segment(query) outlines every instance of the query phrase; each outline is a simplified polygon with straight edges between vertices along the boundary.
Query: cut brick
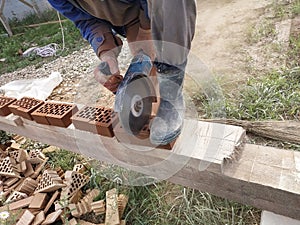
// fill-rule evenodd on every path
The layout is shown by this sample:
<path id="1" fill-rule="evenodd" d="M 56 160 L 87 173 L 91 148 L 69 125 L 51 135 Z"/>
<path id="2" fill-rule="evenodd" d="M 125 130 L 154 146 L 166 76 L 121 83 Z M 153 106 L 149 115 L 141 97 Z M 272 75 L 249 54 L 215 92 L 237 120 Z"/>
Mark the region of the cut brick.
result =
<path id="1" fill-rule="evenodd" d="M 28 197 L 24 199 L 11 203 L 5 206 L 7 208 L 8 206 L 9 210 L 17 210 L 19 209 L 28 207 L 33 198 L 33 196 L 29 196 L 31 197 Z"/>
<path id="2" fill-rule="evenodd" d="M 47 102 L 32 113 L 32 116 L 36 122 L 44 124 L 47 124 L 55 126 L 64 127 L 68 127 L 71 123 L 71 119 L 72 114 L 76 113 L 78 110 L 77 106 L 74 104 L 54 103 L 49 103 Z"/>
<path id="3" fill-rule="evenodd" d="M 45 215 L 44 211 L 40 211 L 35 217 L 34 220 L 31 225 L 40 225 L 45 219 Z"/>
<path id="4" fill-rule="evenodd" d="M 67 186 L 64 188 L 63 189 L 61 195 L 61 199 L 65 198 L 69 199 L 74 193 L 80 189 L 86 184 L 89 182 L 89 177 L 75 171 L 66 171 L 65 176 L 65 178 Z"/>
<path id="5" fill-rule="evenodd" d="M 6 157 L 0 161 L 0 175 L 8 177 L 16 177 L 20 178 L 20 175 L 17 168 L 15 160 L 9 157 Z"/>
<path id="6" fill-rule="evenodd" d="M 18 201 L 22 199 L 24 199 L 28 197 L 27 194 L 20 192 L 16 191 L 12 191 L 14 192 L 9 196 L 5 202 L 5 204 L 6 204 Z"/>
<path id="7" fill-rule="evenodd" d="M 120 220 L 118 208 L 118 200 L 117 191 L 115 188 L 106 192 L 106 210 L 105 221 L 105 225 L 118 225 L 120 224 Z"/>
<path id="8" fill-rule="evenodd" d="M 100 215 L 105 214 L 105 204 L 104 200 L 99 200 L 101 201 L 92 202 L 91 204 L 92 210 L 95 214 L 96 215 Z"/>
<path id="9" fill-rule="evenodd" d="M 23 173 L 25 177 L 28 177 L 33 175 L 34 173 L 34 171 L 32 165 L 29 161 L 26 160 L 25 162 L 26 164 L 26 171 Z"/>
<path id="10" fill-rule="evenodd" d="M 53 224 L 55 222 L 59 219 L 61 214 L 62 214 L 63 211 L 61 209 L 56 211 L 52 213 L 51 213 L 48 215 L 47 216 L 45 220 L 42 224 L 43 225 Z"/>
<path id="11" fill-rule="evenodd" d="M 43 101 L 32 98 L 24 97 L 14 102 L 8 106 L 10 110 L 13 114 L 17 115 L 29 120 L 33 120 L 31 113 L 36 109 L 43 104 Z"/>
<path id="12" fill-rule="evenodd" d="M 30 225 L 34 219 L 36 217 L 28 210 L 26 210 L 20 219 L 17 223 L 16 225 Z"/>
<path id="13" fill-rule="evenodd" d="M 19 191 L 28 194 L 26 195 L 31 195 L 37 187 L 38 186 L 38 182 L 35 180 L 29 177 L 28 177 L 17 187 L 17 191 Z"/>
<path id="14" fill-rule="evenodd" d="M 35 193 L 44 192 L 50 192 L 55 191 L 65 186 L 63 183 L 62 179 L 59 176 L 56 171 L 50 170 L 45 170 L 39 183 L 35 191 Z"/>
<path id="15" fill-rule="evenodd" d="M 33 164 L 37 164 L 42 163 L 45 161 L 46 157 L 40 150 L 36 149 L 32 150 L 30 150 L 29 153 L 28 161 Z"/>
<path id="16" fill-rule="evenodd" d="M 25 161 L 28 157 L 27 151 L 23 149 L 21 149 L 17 150 L 9 151 L 9 156 L 15 160 L 15 161 L 19 163 Z"/>
<path id="17" fill-rule="evenodd" d="M 5 97 L 4 96 L 0 96 L 0 116 L 6 116 L 10 114 L 11 112 L 8 106 L 14 102 L 15 101 L 17 100 L 15 98 Z"/>
<path id="18" fill-rule="evenodd" d="M 112 137 L 114 136 L 113 130 L 113 126 L 117 123 L 118 119 L 117 114 L 111 109 L 106 108 L 102 107 L 96 107 L 87 106 L 85 107 L 79 111 L 71 118 L 74 125 L 77 129 L 99 134 L 103 136 Z"/>
<path id="19" fill-rule="evenodd" d="M 34 197 L 31 202 L 28 208 L 33 209 L 37 209 L 41 210 L 44 209 L 47 204 L 48 199 L 48 195 L 45 193 L 36 193 L 34 196 Z"/>
<path id="20" fill-rule="evenodd" d="M 51 197 L 46 206 L 44 210 L 44 213 L 47 214 L 47 213 L 51 207 L 52 205 L 58 197 L 60 193 L 59 191 L 56 191 Z"/>
<path id="21" fill-rule="evenodd" d="M 86 167 L 82 164 L 76 164 L 75 166 L 74 164 L 73 171 L 75 171 L 80 173 L 84 173 L 86 171 Z"/>
<path id="22" fill-rule="evenodd" d="M 70 197 L 69 202 L 71 203 L 75 203 L 75 204 L 79 202 L 82 198 L 83 196 L 83 194 L 80 188 L 78 191 L 77 191 Z"/>
<path id="23" fill-rule="evenodd" d="M 3 183 L 4 186 L 8 186 L 9 187 L 13 185 L 14 184 L 19 181 L 19 178 L 13 177 L 9 177 L 11 178 L 6 179 Z"/>
<path id="24" fill-rule="evenodd" d="M 118 205 L 119 215 L 121 219 L 123 215 L 126 208 L 126 206 L 128 202 L 128 196 L 124 195 L 125 194 L 120 194 L 118 197 Z"/>
<path id="25" fill-rule="evenodd" d="M 36 178 L 40 175 L 40 172 L 44 169 L 45 169 L 46 164 L 49 158 L 47 157 L 43 162 L 37 165 L 34 172 L 31 176 L 31 178 L 35 179 Z"/>

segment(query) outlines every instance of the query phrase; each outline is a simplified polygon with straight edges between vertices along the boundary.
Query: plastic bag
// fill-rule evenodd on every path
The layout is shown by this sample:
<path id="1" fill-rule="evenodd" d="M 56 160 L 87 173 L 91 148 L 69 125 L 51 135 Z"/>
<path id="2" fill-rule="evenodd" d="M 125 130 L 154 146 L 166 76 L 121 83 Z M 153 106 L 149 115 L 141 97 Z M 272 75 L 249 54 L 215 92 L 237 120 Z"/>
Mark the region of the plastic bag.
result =
<path id="1" fill-rule="evenodd" d="M 19 99 L 23 97 L 32 97 L 41 100 L 46 100 L 50 95 L 55 87 L 59 85 L 62 81 L 63 80 L 60 73 L 58 72 L 52 72 L 50 76 L 46 78 L 35 79 L 23 80 L 16 80 L 8 83 L 3 86 L 0 87 L 0 91 L 1 90 L 5 92 L 5 96 L 9 97 L 13 97 Z"/>

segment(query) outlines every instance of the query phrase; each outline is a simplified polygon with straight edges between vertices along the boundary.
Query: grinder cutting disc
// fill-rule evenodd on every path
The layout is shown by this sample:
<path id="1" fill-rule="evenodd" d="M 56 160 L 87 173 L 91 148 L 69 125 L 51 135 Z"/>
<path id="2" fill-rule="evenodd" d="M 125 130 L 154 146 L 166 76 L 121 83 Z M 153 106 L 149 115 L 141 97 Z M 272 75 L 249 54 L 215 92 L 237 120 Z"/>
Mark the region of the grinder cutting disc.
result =
<path id="1" fill-rule="evenodd" d="M 143 75 L 134 77 L 126 86 L 126 89 L 123 98 L 123 104 L 122 109 L 119 113 L 120 122 L 123 128 L 130 134 L 137 135 L 147 123 L 149 123 L 150 118 L 152 110 L 153 94 L 152 89 L 153 91 L 152 83 L 148 77 Z"/>

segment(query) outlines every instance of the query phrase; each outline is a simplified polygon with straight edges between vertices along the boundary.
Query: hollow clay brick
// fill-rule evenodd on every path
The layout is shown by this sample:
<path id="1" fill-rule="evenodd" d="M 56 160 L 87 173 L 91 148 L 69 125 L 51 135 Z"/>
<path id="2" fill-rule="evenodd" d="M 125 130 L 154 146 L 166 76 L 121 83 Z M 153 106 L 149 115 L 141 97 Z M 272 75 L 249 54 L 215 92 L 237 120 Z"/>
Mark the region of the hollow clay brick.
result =
<path id="1" fill-rule="evenodd" d="M 33 164 L 37 164 L 41 163 L 45 161 L 46 157 L 39 149 L 32 149 L 34 150 L 30 150 L 28 156 L 28 161 Z"/>
<path id="2" fill-rule="evenodd" d="M 122 143 L 132 144 L 135 145 L 146 146 L 150 147 L 163 149 L 170 150 L 172 149 L 176 141 L 176 140 L 166 145 L 162 145 L 156 146 L 150 143 L 149 136 L 150 138 L 150 131 L 149 124 L 146 124 L 142 129 L 139 134 L 134 136 L 134 135 L 129 134 L 125 131 L 120 123 L 119 123 L 115 125 L 114 129 L 115 135 L 118 141 Z"/>
<path id="3" fill-rule="evenodd" d="M 63 211 L 61 209 L 59 210 L 58 210 L 52 213 L 48 214 L 45 220 L 45 221 L 41 224 L 44 225 L 52 224 L 59 219 L 61 214 L 62 214 Z"/>
<path id="4" fill-rule="evenodd" d="M 16 177 L 20 178 L 20 175 L 17 168 L 15 160 L 9 157 L 6 157 L 0 161 L 0 175 L 8 177 Z"/>
<path id="5" fill-rule="evenodd" d="M 74 164 L 73 171 L 75 171 L 80 173 L 84 173 L 86 171 L 86 167 L 82 164 L 76 164 L 75 166 Z"/>
<path id="6" fill-rule="evenodd" d="M 45 192 L 50 192 L 55 191 L 65 186 L 65 185 L 62 180 L 56 172 L 57 171 L 49 170 L 45 170 L 39 183 L 34 193 Z"/>
<path id="7" fill-rule="evenodd" d="M 21 149 L 17 150 L 9 151 L 9 156 L 14 159 L 15 159 L 15 161 L 19 163 L 25 161 L 28 157 L 27 151 L 23 149 Z"/>
<path id="8" fill-rule="evenodd" d="M 9 108 L 7 107 L 15 101 L 17 100 L 15 98 L 11 98 L 3 96 L 0 96 L 0 116 L 6 116 L 10 114 L 11 112 Z"/>
<path id="9" fill-rule="evenodd" d="M 5 204 L 6 204 L 18 201 L 22 199 L 24 199 L 28 197 L 27 194 L 21 192 L 15 191 L 13 191 L 13 193 L 9 195 L 9 196 L 5 202 Z"/>
<path id="10" fill-rule="evenodd" d="M 65 175 L 65 179 L 67 186 L 64 188 L 63 189 L 61 195 L 61 199 L 64 198 L 65 198 L 69 199 L 74 193 L 80 189 L 86 184 L 89 182 L 89 177 L 75 171 L 66 171 Z"/>
<path id="11" fill-rule="evenodd" d="M 31 225 L 40 225 L 45 219 L 45 215 L 44 211 L 40 211 L 35 217 Z"/>
<path id="12" fill-rule="evenodd" d="M 71 203 L 75 203 L 75 204 L 79 202 L 82 198 L 83 196 L 83 194 L 80 188 L 78 191 L 77 191 L 70 197 L 69 202 Z"/>
<path id="13" fill-rule="evenodd" d="M 117 114 L 111 109 L 106 108 L 102 107 L 97 107 L 87 106 L 85 107 L 79 111 L 71 118 L 74 125 L 76 129 L 88 131 L 94 133 L 96 133 L 103 136 L 112 137 L 114 136 L 113 130 L 113 126 L 117 123 L 118 119 Z"/>
<path id="14" fill-rule="evenodd" d="M 68 127 L 71 123 L 71 119 L 72 114 L 76 113 L 78 110 L 77 106 L 74 104 L 54 103 L 54 102 L 49 103 L 47 102 L 32 113 L 32 116 L 36 122 L 44 124 L 48 124 L 50 125 L 64 127 Z"/>
<path id="15" fill-rule="evenodd" d="M 10 110 L 13 114 L 17 115 L 29 120 L 33 120 L 31 113 L 36 109 L 43 104 L 43 101 L 32 98 L 24 97 L 14 102 L 8 106 Z"/>
<path id="16" fill-rule="evenodd" d="M 28 210 L 26 210 L 20 219 L 17 223 L 16 225 L 30 225 L 34 219 L 36 217 Z"/>

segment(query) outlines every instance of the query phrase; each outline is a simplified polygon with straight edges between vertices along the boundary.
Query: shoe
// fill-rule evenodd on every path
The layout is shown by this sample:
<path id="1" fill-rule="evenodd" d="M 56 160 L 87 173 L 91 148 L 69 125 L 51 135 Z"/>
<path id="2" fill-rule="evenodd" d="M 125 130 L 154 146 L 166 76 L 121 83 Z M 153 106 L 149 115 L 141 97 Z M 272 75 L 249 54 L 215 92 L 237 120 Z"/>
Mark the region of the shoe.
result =
<path id="1" fill-rule="evenodd" d="M 185 109 L 182 91 L 183 87 L 184 73 L 184 69 L 170 65 L 162 63 L 155 63 L 157 70 L 157 77 L 159 86 L 160 98 L 160 104 L 156 116 L 153 120 L 150 126 L 150 142 L 154 145 L 165 145 L 173 141 L 180 135 L 182 128 L 184 120 L 184 115 Z"/>

